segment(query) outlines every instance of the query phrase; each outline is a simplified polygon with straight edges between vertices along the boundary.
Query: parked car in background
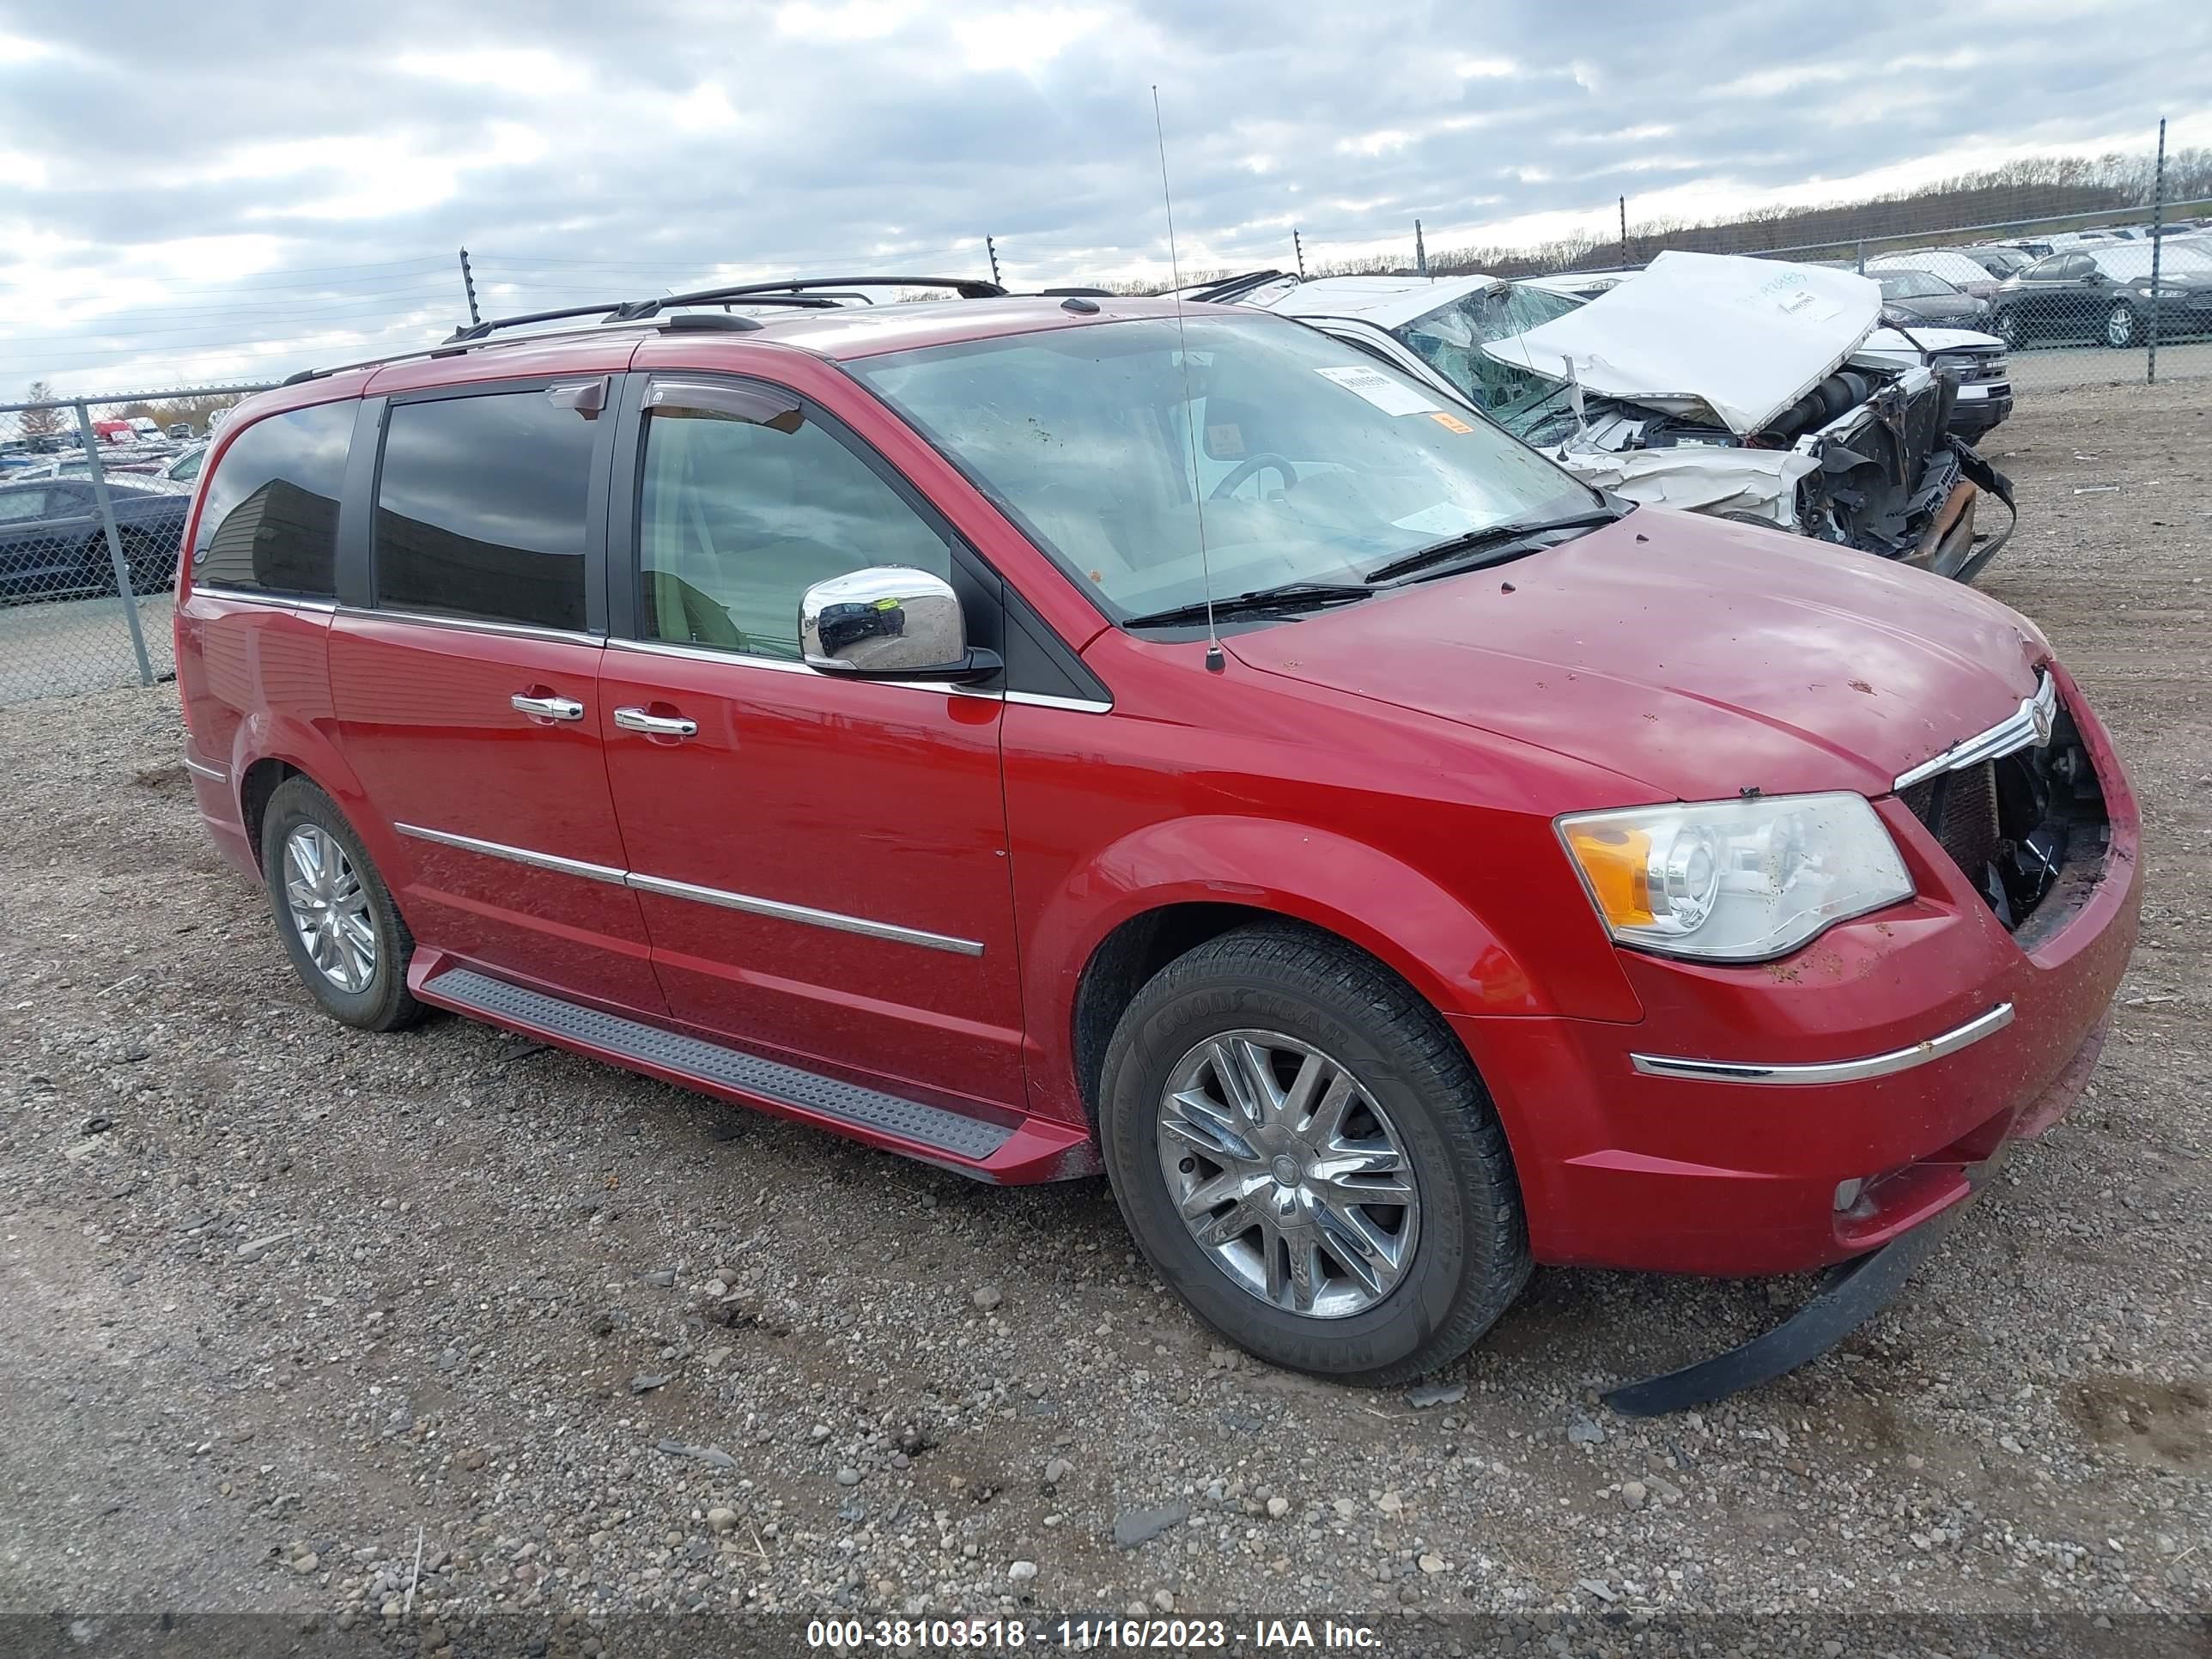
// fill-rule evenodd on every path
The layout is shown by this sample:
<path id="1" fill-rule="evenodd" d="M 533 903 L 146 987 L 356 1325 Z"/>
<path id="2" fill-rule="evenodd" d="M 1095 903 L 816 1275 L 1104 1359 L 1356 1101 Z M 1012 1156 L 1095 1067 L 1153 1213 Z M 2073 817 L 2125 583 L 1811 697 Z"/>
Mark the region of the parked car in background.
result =
<path id="1" fill-rule="evenodd" d="M 1990 489 L 2009 506 L 2009 484 L 1947 430 L 1958 401 L 1951 384 L 1924 364 L 1900 368 L 1893 351 L 1859 356 L 1877 328 L 1882 301 L 1875 282 L 1850 272 L 1736 257 L 1668 252 L 1592 301 L 1493 278 L 1356 277 L 1275 282 L 1243 300 L 1307 321 L 1380 357 L 1410 356 L 1502 425 L 1590 483 L 1626 497 L 1744 519 L 1861 548 L 1968 579 L 2002 545 L 2003 535 L 1977 538 L 1977 496 Z"/>
<path id="2" fill-rule="evenodd" d="M 1863 274 L 1875 279 L 1893 271 L 1918 271 L 1936 277 L 1958 291 L 1978 300 L 1988 299 L 2002 279 L 1992 274 L 1964 250 L 1950 248 L 1924 248 L 1889 252 L 1867 258 Z"/>
<path id="3" fill-rule="evenodd" d="M 2047 1128 L 2087 1081 L 2137 927 L 2140 818 L 2112 740 L 2034 624 L 1961 586 L 1749 526 L 1611 501 L 1431 382 L 1263 310 L 1091 296 L 987 298 L 732 317 L 682 309 L 745 291 L 610 306 L 606 325 L 506 337 L 488 324 L 414 357 L 307 377 L 240 407 L 202 479 L 173 627 L 188 775 L 212 842 L 264 888 L 303 994 L 336 1021 L 386 1031 L 436 1006 L 993 1182 L 1107 1175 L 1139 1249 L 1202 1321 L 1273 1364 L 1381 1386 L 1450 1364 L 1516 1300 L 1536 1262 L 1765 1275 L 1899 1252 L 1813 1303 L 1796 1336 L 1741 1355 L 1738 1384 L 1817 1352 L 1894 1293 L 2010 1141 Z M 1827 355 L 1764 323 L 1695 401 L 1724 420 Z M 1763 265 L 1784 317 L 1877 302 Z"/>
<path id="4" fill-rule="evenodd" d="M 2212 254 L 2198 240 L 2166 240 L 2161 244 L 2129 243 L 2070 248 L 2037 263 L 2002 285 L 1993 302 L 1993 331 L 2014 347 L 2032 340 L 2093 341 L 2117 349 L 2143 344 L 2154 313 L 2162 337 L 2171 337 L 2212 330 Z M 2151 275 L 2154 258 L 2159 268 L 2155 288 Z"/>
<path id="5" fill-rule="evenodd" d="M 1866 273 L 1881 287 L 1885 319 L 1972 328 L 1980 325 L 1990 315 L 1989 304 L 1956 288 L 1942 278 L 1923 270 L 1889 268 Z"/>
<path id="6" fill-rule="evenodd" d="M 103 447 L 100 458 L 104 476 L 160 475 L 170 459 L 166 452 L 123 447 Z M 21 475 L 27 477 L 90 478 L 92 463 L 80 453 L 73 457 L 67 457 L 34 465 Z"/>
<path id="7" fill-rule="evenodd" d="M 0 604 L 116 592 L 111 551 L 89 480 L 61 477 L 27 481 L 12 475 L 0 483 Z M 189 489 L 148 477 L 112 478 L 108 489 L 133 592 L 145 594 L 167 586 L 173 581 Z"/>
<path id="8" fill-rule="evenodd" d="M 159 476 L 173 482 L 189 483 L 197 478 L 203 467 L 209 448 L 208 443 L 203 441 L 183 450 L 161 470 Z"/>

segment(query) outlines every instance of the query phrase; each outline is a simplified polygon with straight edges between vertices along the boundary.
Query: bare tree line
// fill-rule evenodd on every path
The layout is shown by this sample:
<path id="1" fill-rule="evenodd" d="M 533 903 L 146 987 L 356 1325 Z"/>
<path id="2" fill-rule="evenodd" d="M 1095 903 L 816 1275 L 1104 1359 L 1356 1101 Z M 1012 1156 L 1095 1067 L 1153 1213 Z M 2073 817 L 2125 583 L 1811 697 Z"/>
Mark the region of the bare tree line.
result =
<path id="1" fill-rule="evenodd" d="M 1525 245 L 1488 244 L 1439 250 L 1429 255 L 1431 275 L 1481 273 L 1513 276 L 1647 262 L 1662 250 L 1753 255 L 1787 249 L 1847 258 L 1856 247 L 1914 238 L 1934 243 L 1975 241 L 2004 234 L 1975 227 L 2071 228 L 2143 219 L 2154 198 L 2154 159 L 2148 155 L 2115 152 L 2102 156 L 2033 157 L 1873 198 L 1808 208 L 1766 207 L 1700 222 L 1660 217 L 1631 223 L 1626 246 L 1619 234 L 1601 232 Z M 2212 150 L 2196 149 L 2168 153 L 2165 191 L 2166 201 L 2201 203 L 2212 197 Z M 1404 257 L 1382 255 L 1312 264 L 1310 276 L 1409 273 L 1411 246 Z M 1114 292 L 1136 295 L 1159 291 L 1158 283 L 1128 281 L 1102 284 Z M 1237 272 L 1225 269 L 1190 273 L 1191 283 L 1220 280 Z"/>

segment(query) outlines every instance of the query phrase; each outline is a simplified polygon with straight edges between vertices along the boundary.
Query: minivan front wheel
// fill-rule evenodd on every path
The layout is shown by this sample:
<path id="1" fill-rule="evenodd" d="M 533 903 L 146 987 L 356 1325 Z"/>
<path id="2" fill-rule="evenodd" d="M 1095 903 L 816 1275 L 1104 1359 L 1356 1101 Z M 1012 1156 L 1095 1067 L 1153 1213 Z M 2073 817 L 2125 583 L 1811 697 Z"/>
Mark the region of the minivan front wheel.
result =
<path id="1" fill-rule="evenodd" d="M 1101 1136 L 1118 1200 L 1133 1234 L 1155 1268 L 1206 1323 L 1262 1359 L 1342 1380 L 1387 1385 L 1432 1370 L 1464 1353 L 1512 1302 L 1530 1272 L 1524 1220 L 1504 1134 L 1474 1068 L 1437 1012 L 1371 959 L 1316 933 L 1285 924 L 1262 924 L 1220 936 L 1172 963 L 1140 991 L 1120 1022 L 1101 1079 Z"/>
<path id="2" fill-rule="evenodd" d="M 303 776 L 293 776 L 272 792 L 264 818 L 261 845 L 263 868 L 281 940 L 301 980 L 325 1012 L 343 1023 L 371 1030 L 391 1030 L 412 1023 L 422 1011 L 406 987 L 414 940 L 350 823 L 325 793 Z"/>

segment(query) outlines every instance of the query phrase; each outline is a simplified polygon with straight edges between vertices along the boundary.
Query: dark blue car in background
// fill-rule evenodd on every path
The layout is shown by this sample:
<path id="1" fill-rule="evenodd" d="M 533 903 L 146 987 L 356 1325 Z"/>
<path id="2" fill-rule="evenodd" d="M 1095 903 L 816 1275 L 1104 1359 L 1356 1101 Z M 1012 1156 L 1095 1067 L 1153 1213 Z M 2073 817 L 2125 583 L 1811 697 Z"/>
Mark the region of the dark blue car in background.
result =
<path id="1" fill-rule="evenodd" d="M 0 605 L 116 592 L 112 560 L 89 480 L 57 477 L 10 483 L 0 473 Z M 133 592 L 148 594 L 173 586 L 190 488 L 164 480 L 136 475 L 109 477 L 107 483 Z"/>

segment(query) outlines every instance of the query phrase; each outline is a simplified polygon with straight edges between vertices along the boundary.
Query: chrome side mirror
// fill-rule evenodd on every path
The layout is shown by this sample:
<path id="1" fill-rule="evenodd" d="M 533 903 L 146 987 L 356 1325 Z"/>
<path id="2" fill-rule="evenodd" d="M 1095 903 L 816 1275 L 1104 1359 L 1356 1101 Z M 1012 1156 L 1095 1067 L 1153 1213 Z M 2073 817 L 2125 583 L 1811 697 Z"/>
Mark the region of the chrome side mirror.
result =
<path id="1" fill-rule="evenodd" d="M 860 678 L 970 680 L 987 678 L 1002 666 L 997 653 L 968 647 L 959 600 L 949 583 L 931 573 L 908 567 L 876 565 L 815 583 L 803 594 L 799 614 L 799 635 L 805 663 L 819 672 Z"/>

